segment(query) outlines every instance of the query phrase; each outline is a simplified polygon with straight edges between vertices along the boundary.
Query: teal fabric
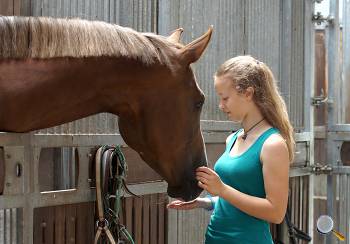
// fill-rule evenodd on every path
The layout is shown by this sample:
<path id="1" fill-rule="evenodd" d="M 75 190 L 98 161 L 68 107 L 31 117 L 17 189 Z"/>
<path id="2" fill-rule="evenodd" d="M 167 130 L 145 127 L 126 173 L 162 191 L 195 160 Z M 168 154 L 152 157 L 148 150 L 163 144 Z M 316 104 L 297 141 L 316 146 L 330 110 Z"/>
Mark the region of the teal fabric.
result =
<path id="1" fill-rule="evenodd" d="M 268 222 L 249 215 L 241 211 L 220 197 L 216 203 L 206 233 L 206 244 L 269 244 L 273 243 Z M 280 132 L 274 128 L 270 128 L 263 133 L 243 154 L 235 156 L 230 156 L 229 151 L 237 139 L 237 135 L 241 130 L 236 132 L 226 146 L 226 150 L 216 163 L 214 169 L 220 177 L 223 182 L 241 192 L 254 196 L 264 198 L 266 197 L 263 178 L 262 167 L 260 159 L 260 154 L 264 141 L 272 134 Z"/>

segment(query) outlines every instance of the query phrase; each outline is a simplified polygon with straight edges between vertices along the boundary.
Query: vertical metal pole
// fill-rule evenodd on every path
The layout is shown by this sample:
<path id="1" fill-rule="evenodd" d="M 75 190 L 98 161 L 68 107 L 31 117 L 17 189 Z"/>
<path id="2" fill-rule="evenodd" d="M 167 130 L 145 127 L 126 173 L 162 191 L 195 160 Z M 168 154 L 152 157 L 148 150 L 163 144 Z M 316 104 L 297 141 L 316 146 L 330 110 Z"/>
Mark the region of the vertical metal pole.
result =
<path id="1" fill-rule="evenodd" d="M 292 0 L 284 0 L 286 1 L 281 1 L 282 9 L 281 17 L 282 25 L 281 29 L 282 33 L 281 38 L 281 46 L 280 59 L 281 63 L 280 68 L 280 79 L 284 81 L 290 81 L 288 82 L 281 82 L 281 92 L 286 94 L 290 94 L 290 88 L 288 83 L 292 80 L 291 79 L 292 49 L 292 20 L 293 12 L 292 14 L 293 4 Z M 278 236 L 279 240 L 283 241 L 283 243 L 289 243 L 288 228 L 284 221 L 282 225 L 278 225 L 279 230 L 278 231 Z M 290 105 L 290 96 L 284 97 L 288 107 Z"/>
<path id="2" fill-rule="evenodd" d="M 343 23 L 343 31 L 342 35 L 343 47 L 342 58 L 343 56 L 342 80 L 343 88 L 342 86 L 343 96 L 343 104 L 342 102 L 344 109 L 343 113 L 344 115 L 344 119 L 342 122 L 346 123 L 350 123 L 350 55 L 349 57 L 350 49 L 350 1 L 348 0 L 343 0 L 343 17 L 342 15 Z"/>
<path id="3" fill-rule="evenodd" d="M 343 59 L 342 74 L 342 84 L 343 98 L 343 102 L 344 112 L 343 110 L 344 118 L 343 123 L 350 124 L 350 59 L 349 55 L 350 51 L 350 0 L 343 0 L 343 10 L 342 21 L 343 25 L 342 40 L 342 48 L 343 46 L 342 55 Z M 342 215 L 344 225 L 342 230 L 345 231 L 346 236 L 348 243 L 350 236 L 350 224 L 349 220 L 350 208 L 350 175 L 344 175 L 344 180 L 342 184 L 344 184 L 344 190 L 343 194 L 345 199 L 344 205 L 345 213 L 341 213 Z"/>
<path id="4" fill-rule="evenodd" d="M 330 20 L 326 29 L 327 47 L 328 78 L 328 106 L 327 131 L 329 132 L 333 125 L 337 124 L 338 120 L 338 114 L 337 110 L 339 102 L 337 100 L 339 93 L 339 24 L 339 0 L 330 0 Z M 334 209 L 336 202 L 336 190 L 335 192 L 336 184 L 336 175 L 331 174 L 327 176 L 327 211 L 328 215 L 332 216 L 336 215 Z M 332 138 L 329 137 L 329 133 L 327 133 L 327 164 L 335 164 L 334 157 L 334 152 L 335 148 L 333 144 Z M 333 240 L 332 235 L 328 235 L 326 239 L 326 244 L 331 244 Z"/>
<path id="5" fill-rule="evenodd" d="M 314 74 L 315 62 L 315 32 L 314 23 L 310 20 L 310 16 L 313 12 L 314 8 L 314 1 L 304 1 L 305 6 L 304 7 L 304 88 L 304 131 L 310 133 L 309 144 L 309 164 L 312 165 L 314 164 L 314 108 L 311 104 L 312 97 L 314 97 L 314 88 L 315 78 Z M 314 225 L 313 217 L 314 213 L 314 175 L 311 174 L 308 179 L 309 183 L 308 188 L 309 193 L 308 196 L 308 232 L 311 237 L 313 237 Z"/>

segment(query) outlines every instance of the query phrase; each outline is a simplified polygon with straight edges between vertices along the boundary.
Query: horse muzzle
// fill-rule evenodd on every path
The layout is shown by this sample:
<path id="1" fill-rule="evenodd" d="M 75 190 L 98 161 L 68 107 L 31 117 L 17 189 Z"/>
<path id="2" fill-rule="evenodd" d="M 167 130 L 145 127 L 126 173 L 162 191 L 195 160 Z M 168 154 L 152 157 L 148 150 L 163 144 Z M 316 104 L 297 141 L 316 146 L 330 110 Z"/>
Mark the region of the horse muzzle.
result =
<path id="1" fill-rule="evenodd" d="M 190 201 L 198 197 L 202 191 L 202 190 L 204 190 L 197 186 L 197 181 L 185 181 L 183 185 L 181 186 L 168 186 L 168 188 L 167 192 L 170 197 L 180 199 L 186 201 Z"/>

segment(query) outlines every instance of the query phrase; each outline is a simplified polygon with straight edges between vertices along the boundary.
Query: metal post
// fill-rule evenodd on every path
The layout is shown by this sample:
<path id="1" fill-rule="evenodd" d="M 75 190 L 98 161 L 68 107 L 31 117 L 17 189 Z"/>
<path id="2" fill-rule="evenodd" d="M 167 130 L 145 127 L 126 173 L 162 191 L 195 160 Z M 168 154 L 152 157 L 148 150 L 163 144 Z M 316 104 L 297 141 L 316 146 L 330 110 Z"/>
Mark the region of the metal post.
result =
<path id="1" fill-rule="evenodd" d="M 342 54 L 343 58 L 342 79 L 343 88 L 342 86 L 343 96 L 343 101 L 344 107 L 343 105 L 344 110 L 343 112 L 344 116 L 344 120 L 342 122 L 346 123 L 350 123 L 350 83 L 349 85 L 350 79 L 350 55 L 349 57 L 350 49 L 350 1 L 346 0 L 343 0 L 343 17 L 342 15 L 343 22 L 343 34 L 342 32 L 343 50 Z"/>
<path id="2" fill-rule="evenodd" d="M 339 96 L 339 0 L 331 0 L 330 3 L 329 20 L 328 25 L 326 29 L 327 47 L 328 78 L 328 98 L 329 96 L 327 107 L 328 111 L 327 126 L 327 130 L 329 133 L 329 128 L 338 123 L 339 119 L 339 114 L 337 110 L 339 102 L 338 100 Z M 334 209 L 336 201 L 336 175 L 330 174 L 327 177 L 327 211 L 328 215 L 332 216 L 336 215 Z M 333 142 L 327 132 L 327 164 L 335 164 L 334 159 L 334 153 L 335 147 L 333 146 Z M 333 240 L 333 236 L 328 235 L 326 239 L 326 244 L 331 244 Z"/>
<path id="3" fill-rule="evenodd" d="M 314 23 L 310 19 L 309 13 L 312 13 L 314 8 L 314 1 L 304 1 L 305 6 L 304 7 L 304 51 L 304 108 L 304 132 L 310 132 L 309 151 L 309 165 L 314 165 L 314 106 L 311 106 L 311 102 L 314 95 L 314 88 L 315 78 L 314 74 L 315 62 L 315 32 Z M 308 220 L 308 233 L 313 239 L 314 227 L 314 175 L 311 174 L 308 179 L 309 183 L 308 189 L 309 193 L 308 200 L 309 204 L 308 209 L 309 213 Z"/>

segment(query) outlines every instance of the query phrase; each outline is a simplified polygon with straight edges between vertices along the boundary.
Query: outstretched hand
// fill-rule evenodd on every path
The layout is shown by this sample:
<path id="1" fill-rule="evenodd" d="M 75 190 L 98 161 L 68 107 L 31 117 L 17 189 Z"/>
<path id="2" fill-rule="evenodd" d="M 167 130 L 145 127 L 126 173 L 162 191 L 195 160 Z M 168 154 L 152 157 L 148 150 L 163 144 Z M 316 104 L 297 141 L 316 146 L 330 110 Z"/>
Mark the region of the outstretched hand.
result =
<path id="1" fill-rule="evenodd" d="M 207 167 L 202 166 L 204 167 L 198 167 L 196 170 L 196 178 L 198 181 L 198 186 L 210 193 L 213 196 L 219 196 L 225 188 L 225 185 L 215 171 Z"/>
<path id="2" fill-rule="evenodd" d="M 176 200 L 172 202 L 167 205 L 167 208 L 171 209 L 184 210 L 189 210 L 197 208 L 203 208 L 207 209 L 211 207 L 212 205 L 211 199 L 199 197 L 191 201 L 185 202 L 180 200 Z"/>
<path id="3" fill-rule="evenodd" d="M 172 202 L 167 205 L 167 208 L 171 209 L 184 210 L 189 210 L 201 207 L 198 205 L 200 205 L 198 199 L 194 199 L 194 200 L 186 202 L 180 200 L 176 200 Z"/>

